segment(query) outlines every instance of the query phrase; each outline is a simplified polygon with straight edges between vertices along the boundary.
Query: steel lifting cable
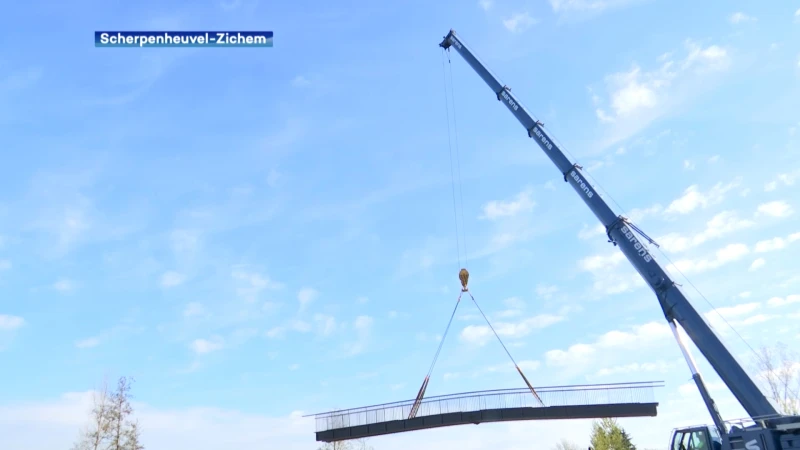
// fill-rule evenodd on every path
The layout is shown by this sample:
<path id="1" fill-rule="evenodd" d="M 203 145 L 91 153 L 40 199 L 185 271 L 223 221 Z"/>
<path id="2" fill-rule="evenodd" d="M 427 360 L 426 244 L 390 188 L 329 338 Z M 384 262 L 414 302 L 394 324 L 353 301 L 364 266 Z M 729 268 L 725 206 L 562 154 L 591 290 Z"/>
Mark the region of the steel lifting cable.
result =
<path id="1" fill-rule="evenodd" d="M 453 160 L 453 135 L 455 135 L 456 153 L 456 164 L 458 168 L 458 190 L 461 203 L 461 229 L 464 230 L 463 203 L 463 194 L 461 185 L 460 158 L 458 151 L 458 139 L 455 121 L 455 102 L 452 98 L 454 129 L 452 134 L 450 127 L 450 99 L 448 99 L 448 86 L 447 71 L 445 65 L 445 50 L 442 49 L 442 68 L 444 87 L 449 157 L 451 177 L 452 202 L 453 206 L 457 253 L 457 262 L 461 268 L 461 237 L 459 231 L 459 218 L 456 194 L 456 175 Z M 466 277 L 462 281 L 463 288 L 459 295 L 452 313 L 431 364 L 428 372 L 416 397 L 408 418 L 414 418 L 418 412 L 433 370 L 437 361 L 461 299 L 463 292 L 466 292 Z M 452 84 L 452 65 L 450 71 L 450 84 L 451 98 L 453 93 Z M 463 239 L 466 265 L 466 234 L 464 233 Z M 447 55 L 448 64 L 450 62 L 449 54 Z M 466 268 L 461 270 L 466 273 Z"/>
<path id="2" fill-rule="evenodd" d="M 451 325 L 460 302 L 463 291 L 459 295 L 451 315 L 431 364 L 413 405 L 408 418 L 410 419 L 415 417 L 418 411 L 425 393 L 429 380 L 439 356 L 450 327 Z"/>
<path id="3" fill-rule="evenodd" d="M 445 57 L 444 52 L 446 50 L 442 50 L 442 69 L 444 85 L 445 102 L 446 110 L 446 117 L 448 141 L 449 158 L 451 177 L 452 198 L 454 217 L 456 240 L 458 262 L 459 268 L 461 265 L 461 258 L 460 254 L 461 250 L 458 221 L 458 215 L 456 197 L 456 181 L 453 163 L 453 158 L 452 139 L 450 127 L 450 102 L 448 101 L 447 90 L 447 78 L 444 60 Z M 461 190 L 459 185 L 459 187 L 459 193 Z M 462 201 L 462 209 L 463 207 L 463 199 Z M 462 223 L 463 221 L 463 214 L 462 216 Z"/>
<path id="4" fill-rule="evenodd" d="M 528 380 L 512 356 L 503 342 L 499 335 L 491 324 L 488 318 L 484 313 L 480 307 L 472 294 L 465 288 L 464 292 L 466 292 L 470 297 L 475 305 L 498 340 L 506 353 L 511 360 L 515 367 L 518 372 L 521 376 L 533 395 L 542 406 L 544 406 L 544 403 L 538 394 Z"/>
<path id="5" fill-rule="evenodd" d="M 468 253 L 466 239 L 466 222 L 464 218 L 464 211 L 463 188 L 460 164 L 460 156 L 456 110 L 454 88 L 452 64 L 450 59 L 449 52 L 447 52 L 447 56 L 450 75 L 450 98 L 452 103 L 453 113 L 453 132 L 455 141 L 457 170 L 460 202 L 461 214 L 461 228 L 463 236 L 464 262 L 464 267 L 468 269 Z"/>

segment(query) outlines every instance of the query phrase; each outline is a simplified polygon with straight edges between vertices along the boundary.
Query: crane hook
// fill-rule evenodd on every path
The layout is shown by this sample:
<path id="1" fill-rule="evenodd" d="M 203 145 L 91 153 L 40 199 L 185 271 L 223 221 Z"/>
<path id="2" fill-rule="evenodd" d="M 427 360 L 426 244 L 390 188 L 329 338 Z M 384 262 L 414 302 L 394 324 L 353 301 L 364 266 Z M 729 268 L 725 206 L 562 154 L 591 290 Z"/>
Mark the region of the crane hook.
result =
<path id="1" fill-rule="evenodd" d="M 466 268 L 462 268 L 459 273 L 459 277 L 462 287 L 462 292 L 467 292 L 468 290 L 467 284 L 468 286 L 469 273 Z"/>

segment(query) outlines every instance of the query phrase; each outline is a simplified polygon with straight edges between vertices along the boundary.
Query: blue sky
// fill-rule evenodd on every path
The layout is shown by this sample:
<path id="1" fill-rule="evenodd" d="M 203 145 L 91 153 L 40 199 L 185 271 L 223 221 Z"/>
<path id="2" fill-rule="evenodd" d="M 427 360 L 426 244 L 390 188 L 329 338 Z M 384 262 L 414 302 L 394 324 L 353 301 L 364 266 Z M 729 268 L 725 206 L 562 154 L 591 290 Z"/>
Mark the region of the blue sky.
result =
<path id="1" fill-rule="evenodd" d="M 315 448 L 312 425 L 299 414 L 413 398 L 426 372 L 458 292 L 458 256 L 453 218 L 448 138 L 441 38 L 453 27 L 586 170 L 617 212 L 625 213 L 663 246 L 659 260 L 688 276 L 677 276 L 698 309 L 709 314 L 715 306 L 751 346 L 797 342 L 797 331 L 784 320 L 800 313 L 800 265 L 791 250 L 800 246 L 796 190 L 800 175 L 800 5 L 790 2 L 685 2 L 610 0 L 383 2 L 227 2 L 19 2 L 5 9 L 0 24 L 7 34 L 0 45 L 0 358 L 0 433 L 17 448 L 35 450 L 69 445 L 80 426 L 89 393 L 106 376 L 132 375 L 147 449 L 160 450 L 179 444 L 203 450 L 239 443 L 289 449 Z M 596 220 L 511 115 L 455 52 L 451 62 L 463 195 L 463 223 L 472 290 L 534 385 L 664 380 L 659 418 L 623 421 L 640 447 L 663 446 L 673 426 L 709 421 L 654 297 L 598 229 Z M 429 386 L 428 395 L 523 386 L 496 340 L 488 339 L 473 304 L 462 304 Z M 546 447 L 566 436 L 586 445 L 589 423 L 583 421 L 452 428 L 373 439 L 375 449 L 432 448 L 527 448 L 533 435 Z M 273 49 L 97 49 L 91 44 L 94 30 L 273 30 Z M 700 362 L 726 419 L 744 415 L 704 361 Z M 708 315 L 728 345 L 749 368 L 753 354 L 715 315 Z"/>

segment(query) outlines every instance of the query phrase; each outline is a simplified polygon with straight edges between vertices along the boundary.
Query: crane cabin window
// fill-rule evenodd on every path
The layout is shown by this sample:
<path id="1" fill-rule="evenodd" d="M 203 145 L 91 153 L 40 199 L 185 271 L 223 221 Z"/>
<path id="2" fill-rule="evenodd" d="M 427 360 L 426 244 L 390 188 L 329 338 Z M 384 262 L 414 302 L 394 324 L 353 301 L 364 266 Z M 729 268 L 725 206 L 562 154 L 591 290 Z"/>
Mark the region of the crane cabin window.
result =
<path id="1" fill-rule="evenodd" d="M 709 433 L 707 429 L 696 429 L 694 430 L 689 430 L 679 431 L 674 435 L 672 450 L 718 450 L 718 445 L 710 446 Z"/>

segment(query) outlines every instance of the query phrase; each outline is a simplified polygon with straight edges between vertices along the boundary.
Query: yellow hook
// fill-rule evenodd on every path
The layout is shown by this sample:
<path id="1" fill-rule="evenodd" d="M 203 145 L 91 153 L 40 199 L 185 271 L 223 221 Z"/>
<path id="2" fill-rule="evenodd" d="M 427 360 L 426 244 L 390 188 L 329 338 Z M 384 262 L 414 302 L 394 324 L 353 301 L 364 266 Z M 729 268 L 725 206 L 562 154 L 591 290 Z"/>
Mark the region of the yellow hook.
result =
<path id="1" fill-rule="evenodd" d="M 467 284 L 468 286 L 469 273 L 466 268 L 462 268 L 459 273 L 459 277 L 462 287 L 462 292 L 464 292 L 468 291 L 468 289 Z"/>

